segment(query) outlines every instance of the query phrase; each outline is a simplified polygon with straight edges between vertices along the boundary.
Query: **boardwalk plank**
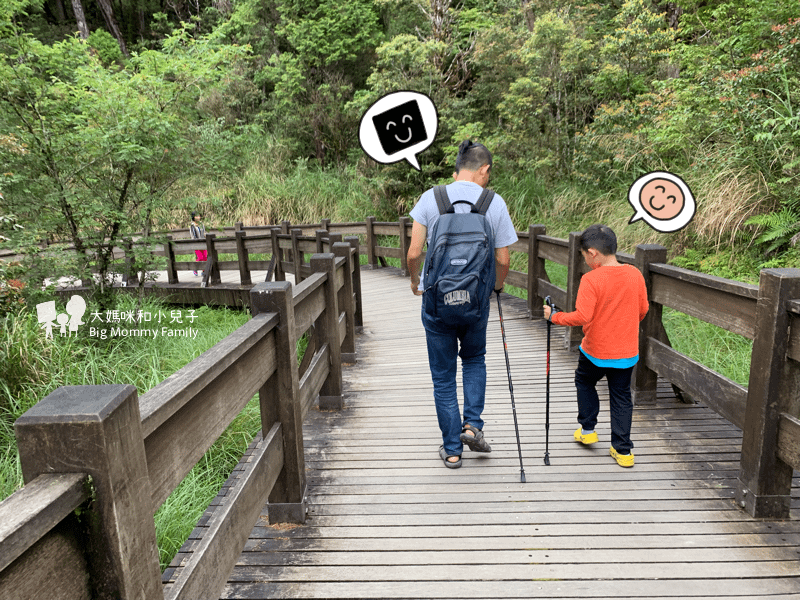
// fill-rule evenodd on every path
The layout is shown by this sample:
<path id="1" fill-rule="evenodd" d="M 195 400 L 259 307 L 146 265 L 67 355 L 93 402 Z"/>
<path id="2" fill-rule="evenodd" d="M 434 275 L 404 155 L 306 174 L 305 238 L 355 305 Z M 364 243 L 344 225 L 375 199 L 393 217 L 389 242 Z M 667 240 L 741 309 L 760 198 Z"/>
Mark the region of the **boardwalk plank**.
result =
<path id="1" fill-rule="evenodd" d="M 414 565 L 382 563 L 364 566 L 338 565 L 334 566 L 314 565 L 310 567 L 257 567 L 237 566 L 229 578 L 229 583 L 259 581 L 265 578 L 287 582 L 384 582 L 391 581 L 416 583 L 437 581 L 504 582 L 544 579 L 567 579 L 574 576 L 579 572 L 582 579 L 614 579 L 618 580 L 706 578 L 713 580 L 723 578 L 761 579 L 766 580 L 800 576 L 800 563 L 796 561 L 755 560 L 732 562 L 709 562 L 697 563 L 683 562 L 669 563 L 663 562 L 637 563 L 635 569 L 629 567 L 628 563 L 606 562 L 599 564 L 582 564 L 578 568 L 574 563 L 560 564 L 515 564 L 497 565 L 473 564 L 467 569 L 444 569 L 449 563 L 447 555 L 440 553 L 438 562 L 424 565 Z"/>
<path id="2" fill-rule="evenodd" d="M 364 326 L 357 343 L 358 363 L 344 370 L 344 410 L 335 413 L 311 409 L 304 429 L 310 508 L 306 524 L 287 528 L 266 525 L 264 509 L 230 578 L 222 598 L 556 598 L 639 599 L 800 598 L 800 478 L 794 479 L 792 519 L 781 522 L 755 521 L 734 504 L 742 432 L 703 405 L 677 402 L 668 383 L 661 381 L 656 405 L 635 407 L 633 433 L 637 466 L 625 471 L 608 456 L 609 433 L 608 394 L 601 381 L 600 443 L 589 449 L 572 441 L 576 420 L 574 377 L 577 355 L 563 349 L 563 329 L 553 328 L 551 356 L 550 467 L 543 464 L 546 323 L 528 320 L 526 302 L 504 296 L 502 301 L 527 484 L 521 484 L 504 357 L 495 303 L 487 333 L 487 374 L 486 435 L 494 450 L 489 456 L 466 452 L 461 470 L 445 470 L 436 452 L 442 439 L 437 426 L 423 330 L 419 319 L 420 303 L 394 268 L 363 271 Z M 204 534 L 200 526 L 193 534 L 194 541 Z"/>
<path id="3" fill-rule="evenodd" d="M 698 578 L 675 580 L 610 580 L 574 579 L 579 573 L 574 573 L 572 580 L 506 581 L 500 585 L 495 581 L 477 581 L 463 582 L 457 579 L 443 582 L 429 582 L 399 583 L 389 578 L 379 582 L 355 582 L 273 583 L 265 576 L 260 581 L 226 586 L 221 597 L 225 600 L 262 598 L 390 598 L 473 599 L 485 600 L 518 598 L 579 599 L 606 597 L 615 599 L 624 598 L 651 599 L 656 596 L 674 599 L 706 597 L 717 598 L 762 598 L 767 584 L 773 593 L 797 599 L 797 584 L 794 578 L 777 578 L 772 580 L 731 578 L 721 579 Z"/>

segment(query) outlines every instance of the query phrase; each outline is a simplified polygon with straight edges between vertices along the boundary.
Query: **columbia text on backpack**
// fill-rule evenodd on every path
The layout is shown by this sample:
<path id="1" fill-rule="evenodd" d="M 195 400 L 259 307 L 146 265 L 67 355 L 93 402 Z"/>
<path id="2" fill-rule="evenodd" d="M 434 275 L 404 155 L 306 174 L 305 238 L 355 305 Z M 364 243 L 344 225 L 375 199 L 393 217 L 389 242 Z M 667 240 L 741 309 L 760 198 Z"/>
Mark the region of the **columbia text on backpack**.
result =
<path id="1" fill-rule="evenodd" d="M 495 193 L 486 188 L 468 213 L 456 213 L 447 196 L 446 185 L 434 186 L 434 192 L 440 216 L 433 226 L 424 271 L 425 282 L 424 309 L 429 318 L 436 322 L 451 326 L 471 325 L 477 323 L 488 314 L 491 295 L 495 280 L 494 238 L 491 225 L 485 216 Z M 470 203 L 461 199 L 453 204 Z"/>

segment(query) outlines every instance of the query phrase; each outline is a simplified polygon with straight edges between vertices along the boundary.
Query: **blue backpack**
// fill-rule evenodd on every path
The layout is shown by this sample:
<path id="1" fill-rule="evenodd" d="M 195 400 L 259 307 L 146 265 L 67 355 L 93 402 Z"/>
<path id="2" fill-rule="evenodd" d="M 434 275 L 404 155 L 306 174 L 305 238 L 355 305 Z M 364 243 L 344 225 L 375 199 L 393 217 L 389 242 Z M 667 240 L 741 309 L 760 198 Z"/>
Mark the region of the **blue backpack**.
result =
<path id="1" fill-rule="evenodd" d="M 488 315 L 490 300 L 495 281 L 494 236 L 489 222 L 485 216 L 494 196 L 493 190 L 484 189 L 474 205 L 464 200 L 454 202 L 469 204 L 472 209 L 467 213 L 456 213 L 447 196 L 446 186 L 440 185 L 433 188 L 440 216 L 433 227 L 426 257 L 424 272 L 424 311 L 428 318 L 435 323 L 453 327 L 474 325 Z"/>

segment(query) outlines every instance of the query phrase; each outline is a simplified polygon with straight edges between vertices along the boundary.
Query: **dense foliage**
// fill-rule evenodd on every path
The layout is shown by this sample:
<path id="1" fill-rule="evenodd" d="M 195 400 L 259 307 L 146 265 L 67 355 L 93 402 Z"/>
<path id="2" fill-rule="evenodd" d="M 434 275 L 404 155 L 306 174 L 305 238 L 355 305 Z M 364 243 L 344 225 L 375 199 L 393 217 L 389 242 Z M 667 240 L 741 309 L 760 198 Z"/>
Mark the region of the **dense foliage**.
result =
<path id="1" fill-rule="evenodd" d="M 497 155 L 494 184 L 513 204 L 518 226 L 541 219 L 559 235 L 590 220 L 604 220 L 619 230 L 624 243 L 659 241 L 679 255 L 689 248 L 714 248 L 755 239 L 767 250 L 794 260 L 800 227 L 800 138 L 797 134 L 800 66 L 800 5 L 792 0 L 616 0 L 605 3 L 514 0 L 205 0 L 154 2 L 147 0 L 7 0 L 0 9 L 0 192 L 0 235 L 32 251 L 44 240 L 73 242 L 84 262 L 56 267 L 79 278 L 92 266 L 102 288 L 114 261 L 109 249 L 128 233 L 185 225 L 188 211 L 198 207 L 219 223 L 304 221 L 321 218 L 363 219 L 369 213 L 388 220 L 407 213 L 422 188 L 450 175 L 457 143 L 466 136 L 484 141 Z M 434 144 L 419 156 L 420 173 L 404 162 L 381 166 L 365 156 L 358 143 L 358 123 L 365 110 L 385 93 L 406 89 L 420 91 L 434 99 L 440 127 Z M 642 222 L 628 225 L 627 187 L 641 174 L 654 170 L 674 171 L 690 183 L 698 202 L 698 214 L 690 226 L 674 234 L 656 234 Z M 28 269 L 29 277 L 57 269 L 52 262 Z"/>

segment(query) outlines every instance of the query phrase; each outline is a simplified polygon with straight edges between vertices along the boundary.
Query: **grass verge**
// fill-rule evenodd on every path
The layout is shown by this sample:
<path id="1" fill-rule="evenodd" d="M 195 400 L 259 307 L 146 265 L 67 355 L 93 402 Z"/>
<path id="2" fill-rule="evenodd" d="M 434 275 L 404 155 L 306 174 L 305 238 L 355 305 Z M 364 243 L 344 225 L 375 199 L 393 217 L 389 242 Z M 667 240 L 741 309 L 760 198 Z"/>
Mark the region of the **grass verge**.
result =
<path id="1" fill-rule="evenodd" d="M 138 307 L 132 295 L 119 295 L 115 310 L 121 314 L 138 310 L 150 315 L 152 327 L 185 328 L 192 316 L 192 327 L 198 331 L 196 338 L 186 337 L 109 337 L 105 340 L 88 335 L 89 325 L 101 328 L 99 321 L 107 318 L 90 305 L 84 316 L 85 325 L 79 328 L 78 336 L 60 337 L 56 329 L 53 340 L 46 340 L 34 313 L 27 310 L 3 316 L 0 334 L 0 489 L 0 498 L 6 498 L 23 485 L 12 423 L 27 410 L 59 386 L 128 383 L 135 385 L 140 395 L 195 358 L 249 320 L 249 315 L 241 311 L 203 307 L 192 311 L 166 306 L 150 299 Z M 223 484 L 260 428 L 260 413 L 256 396 L 242 411 L 158 510 L 155 519 L 161 567 L 165 568 L 188 537 L 197 521 Z M 183 323 L 172 322 L 179 314 Z"/>

